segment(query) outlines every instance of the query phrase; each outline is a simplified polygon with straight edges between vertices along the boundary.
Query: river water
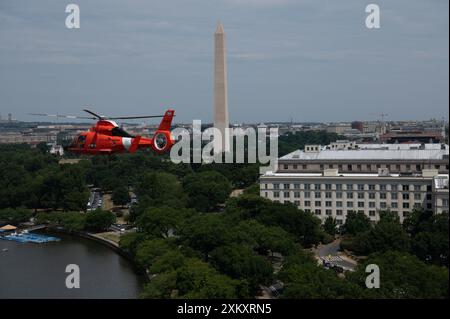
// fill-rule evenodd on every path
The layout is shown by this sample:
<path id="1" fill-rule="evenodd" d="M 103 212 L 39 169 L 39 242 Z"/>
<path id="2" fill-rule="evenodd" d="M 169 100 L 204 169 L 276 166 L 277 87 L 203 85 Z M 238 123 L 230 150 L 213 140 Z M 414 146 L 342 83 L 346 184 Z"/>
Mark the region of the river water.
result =
<path id="1" fill-rule="evenodd" d="M 0 240 L 0 299 L 9 298 L 138 298 L 140 290 L 144 281 L 143 276 L 137 274 L 131 263 L 110 248 L 91 240 L 64 234 L 55 234 L 63 240 L 56 242 L 43 244 L 21 243 Z M 70 274 L 65 272 L 67 264 L 75 264 L 79 266 L 80 272 L 80 288 L 67 289 L 66 284 L 66 277 Z M 5 247 L 8 251 L 3 251 Z"/>

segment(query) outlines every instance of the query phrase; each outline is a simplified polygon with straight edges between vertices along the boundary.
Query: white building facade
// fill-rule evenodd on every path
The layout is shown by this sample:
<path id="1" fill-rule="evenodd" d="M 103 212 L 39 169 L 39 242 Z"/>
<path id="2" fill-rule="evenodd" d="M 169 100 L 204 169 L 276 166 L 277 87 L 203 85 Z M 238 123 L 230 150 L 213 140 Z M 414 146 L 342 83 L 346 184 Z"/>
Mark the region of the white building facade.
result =
<path id="1" fill-rule="evenodd" d="M 338 225 L 342 225 L 349 211 L 363 212 L 374 222 L 379 221 L 379 212 L 389 210 L 398 214 L 401 221 L 414 209 L 432 210 L 437 213 L 448 212 L 449 208 L 448 173 L 448 146 L 422 146 L 422 151 L 414 145 L 408 147 L 404 145 L 395 149 L 390 146 L 382 146 L 392 148 L 371 160 L 367 157 L 375 154 L 380 145 L 371 145 L 340 149 L 336 147 L 328 148 L 314 145 L 305 147 L 305 151 L 297 151 L 280 158 L 278 172 L 268 172 L 260 177 L 260 195 L 271 200 L 283 203 L 289 202 L 306 211 L 313 213 L 323 221 L 330 216 L 335 219 Z M 311 157 L 308 153 L 312 151 L 316 154 Z M 423 156 L 431 156 L 427 161 Z M 390 168 L 397 172 L 391 174 Z M 406 156 L 405 162 L 400 159 Z M 336 158 L 333 162 L 333 152 Z"/>

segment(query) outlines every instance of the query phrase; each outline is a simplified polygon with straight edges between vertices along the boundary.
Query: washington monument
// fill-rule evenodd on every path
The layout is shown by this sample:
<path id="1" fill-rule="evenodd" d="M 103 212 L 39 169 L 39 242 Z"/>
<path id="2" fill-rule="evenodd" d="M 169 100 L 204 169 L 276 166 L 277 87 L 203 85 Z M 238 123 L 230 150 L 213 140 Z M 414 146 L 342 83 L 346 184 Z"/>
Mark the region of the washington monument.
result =
<path id="1" fill-rule="evenodd" d="M 219 21 L 215 33 L 215 62 L 214 69 L 214 127 L 220 130 L 222 136 L 222 140 L 214 138 L 214 153 L 223 152 L 230 152 L 230 145 L 229 130 L 225 130 L 225 128 L 229 128 L 228 106 L 227 91 L 227 75 L 226 56 L 225 35 L 223 26 Z"/>

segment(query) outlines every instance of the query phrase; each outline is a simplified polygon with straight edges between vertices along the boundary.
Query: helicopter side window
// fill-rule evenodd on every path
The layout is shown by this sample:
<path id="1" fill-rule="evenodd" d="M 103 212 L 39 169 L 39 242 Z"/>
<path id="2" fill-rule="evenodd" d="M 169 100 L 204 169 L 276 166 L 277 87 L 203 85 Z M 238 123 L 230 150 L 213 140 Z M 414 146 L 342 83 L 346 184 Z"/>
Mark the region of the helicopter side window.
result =
<path id="1" fill-rule="evenodd" d="M 122 129 L 118 127 L 114 127 L 111 132 L 113 136 L 127 137 L 131 138 L 135 137 L 134 136 L 128 133 Z"/>
<path id="2" fill-rule="evenodd" d="M 78 137 L 78 141 L 77 142 L 79 147 L 82 148 L 84 147 L 86 141 L 86 137 L 85 135 L 81 135 Z"/>

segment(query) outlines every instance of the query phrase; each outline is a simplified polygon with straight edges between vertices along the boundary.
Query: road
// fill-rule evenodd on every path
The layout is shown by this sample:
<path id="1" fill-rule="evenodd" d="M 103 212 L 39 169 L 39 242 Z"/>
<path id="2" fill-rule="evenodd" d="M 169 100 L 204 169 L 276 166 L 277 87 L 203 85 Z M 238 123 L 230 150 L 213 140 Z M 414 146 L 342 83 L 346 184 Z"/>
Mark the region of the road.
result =
<path id="1" fill-rule="evenodd" d="M 356 266 L 356 262 L 352 262 L 344 259 L 350 259 L 339 255 L 340 243 L 340 239 L 336 239 L 336 240 L 329 244 L 323 245 L 319 245 L 315 251 L 316 256 L 321 259 L 324 258 L 329 259 L 334 264 L 344 268 L 354 270 Z"/>

